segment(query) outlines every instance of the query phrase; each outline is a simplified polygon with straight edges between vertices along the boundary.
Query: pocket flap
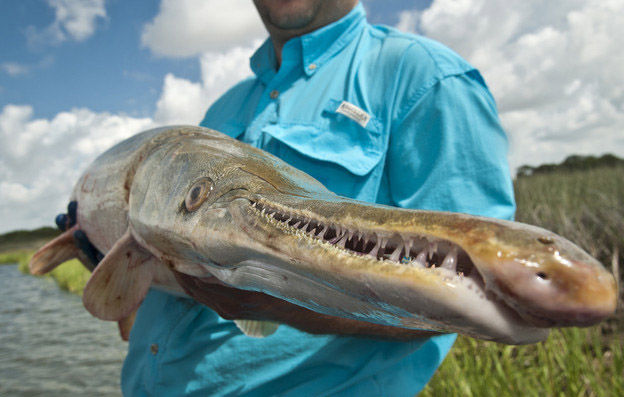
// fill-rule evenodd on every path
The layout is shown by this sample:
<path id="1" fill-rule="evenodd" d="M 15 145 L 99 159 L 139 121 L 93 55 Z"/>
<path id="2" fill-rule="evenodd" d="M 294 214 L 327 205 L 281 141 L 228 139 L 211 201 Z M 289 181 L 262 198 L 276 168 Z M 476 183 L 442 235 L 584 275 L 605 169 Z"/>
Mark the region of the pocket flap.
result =
<path id="1" fill-rule="evenodd" d="M 366 175 L 383 159 L 385 142 L 379 131 L 374 131 L 369 127 L 365 128 L 341 115 L 344 119 L 334 123 L 330 121 L 330 128 L 322 129 L 315 125 L 304 125 L 299 123 L 287 124 L 268 125 L 263 128 L 264 132 L 305 156 L 318 160 L 331 162 L 340 165 L 353 174 L 360 176 Z"/>

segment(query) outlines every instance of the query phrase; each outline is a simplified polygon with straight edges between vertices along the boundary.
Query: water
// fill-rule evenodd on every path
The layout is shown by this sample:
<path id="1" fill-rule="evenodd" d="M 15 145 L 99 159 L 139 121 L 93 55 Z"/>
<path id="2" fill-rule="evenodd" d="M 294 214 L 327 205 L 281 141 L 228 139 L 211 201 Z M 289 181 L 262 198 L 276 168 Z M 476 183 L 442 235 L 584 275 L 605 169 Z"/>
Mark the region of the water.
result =
<path id="1" fill-rule="evenodd" d="M 0 265 L 0 396 L 80 396 L 91 395 L 117 396 L 121 394 L 119 384 L 121 366 L 127 346 L 119 337 L 116 323 L 97 320 L 85 310 L 79 296 L 62 291 L 49 279 L 36 278 L 19 272 L 16 265 Z"/>

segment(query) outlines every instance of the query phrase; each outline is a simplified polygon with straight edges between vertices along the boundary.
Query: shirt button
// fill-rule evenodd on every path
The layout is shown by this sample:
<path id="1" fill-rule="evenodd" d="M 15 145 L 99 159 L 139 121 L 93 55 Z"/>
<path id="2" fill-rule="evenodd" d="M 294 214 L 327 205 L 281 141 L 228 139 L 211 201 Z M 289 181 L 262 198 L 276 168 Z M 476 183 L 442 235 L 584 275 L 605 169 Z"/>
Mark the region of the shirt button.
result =
<path id="1" fill-rule="evenodd" d="M 317 68 L 317 65 L 313 63 L 312 63 L 308 65 L 308 69 L 313 70 Z"/>
<path id="2" fill-rule="evenodd" d="M 270 98 L 272 99 L 276 99 L 279 95 L 279 91 L 275 90 L 272 90 L 270 93 Z"/>
<path id="3" fill-rule="evenodd" d="M 158 353 L 158 348 L 159 350 L 158 344 L 151 344 L 150 349 L 151 353 L 155 355 Z"/>

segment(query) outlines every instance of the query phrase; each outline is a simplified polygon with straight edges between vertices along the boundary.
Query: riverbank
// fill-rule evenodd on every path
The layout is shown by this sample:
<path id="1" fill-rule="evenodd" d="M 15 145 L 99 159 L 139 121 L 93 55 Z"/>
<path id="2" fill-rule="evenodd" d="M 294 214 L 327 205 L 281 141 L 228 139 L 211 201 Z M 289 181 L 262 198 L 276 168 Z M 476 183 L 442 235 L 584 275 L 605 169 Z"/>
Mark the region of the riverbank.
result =
<path id="1" fill-rule="evenodd" d="M 81 295 L 90 276 L 90 273 L 78 260 L 74 259 L 63 264 L 52 271 L 43 277 L 51 277 L 61 289 Z M 0 253 L 0 264 L 17 264 L 19 270 L 23 273 L 29 274 L 28 263 L 36 250 L 18 249 L 16 250 Z"/>

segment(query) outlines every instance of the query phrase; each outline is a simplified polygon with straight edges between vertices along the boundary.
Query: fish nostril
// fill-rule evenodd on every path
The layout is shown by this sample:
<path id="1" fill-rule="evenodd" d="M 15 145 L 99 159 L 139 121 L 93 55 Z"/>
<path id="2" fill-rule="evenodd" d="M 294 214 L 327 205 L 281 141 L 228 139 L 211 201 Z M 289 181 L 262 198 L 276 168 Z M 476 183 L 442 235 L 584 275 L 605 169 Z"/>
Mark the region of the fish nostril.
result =
<path id="1" fill-rule="evenodd" d="M 542 272 L 538 272 L 537 274 L 536 272 L 536 276 L 541 279 L 544 280 L 548 280 L 548 277 L 546 273 Z"/>
<path id="2" fill-rule="evenodd" d="M 537 240 L 541 243 L 545 245 L 551 245 L 555 242 L 554 241 L 552 238 L 548 237 L 538 237 Z"/>

